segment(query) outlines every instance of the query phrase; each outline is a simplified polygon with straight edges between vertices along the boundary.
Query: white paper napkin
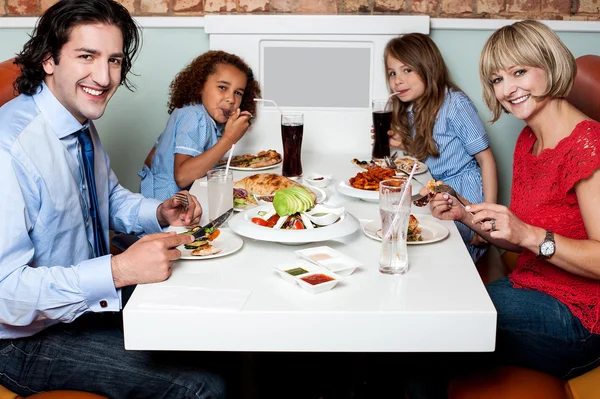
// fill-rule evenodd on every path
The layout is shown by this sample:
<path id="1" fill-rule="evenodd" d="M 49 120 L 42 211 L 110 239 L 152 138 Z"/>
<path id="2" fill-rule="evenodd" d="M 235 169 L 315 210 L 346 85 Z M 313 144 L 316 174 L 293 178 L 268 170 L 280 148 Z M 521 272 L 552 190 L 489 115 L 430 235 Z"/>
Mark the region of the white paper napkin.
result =
<path id="1" fill-rule="evenodd" d="M 222 289 L 214 289 L 199 287 L 177 286 L 163 287 L 155 293 L 154 298 L 143 302 L 140 307 L 144 308 L 161 309 L 186 310 L 225 311 L 241 311 L 251 294 L 251 291 L 244 290 Z"/>

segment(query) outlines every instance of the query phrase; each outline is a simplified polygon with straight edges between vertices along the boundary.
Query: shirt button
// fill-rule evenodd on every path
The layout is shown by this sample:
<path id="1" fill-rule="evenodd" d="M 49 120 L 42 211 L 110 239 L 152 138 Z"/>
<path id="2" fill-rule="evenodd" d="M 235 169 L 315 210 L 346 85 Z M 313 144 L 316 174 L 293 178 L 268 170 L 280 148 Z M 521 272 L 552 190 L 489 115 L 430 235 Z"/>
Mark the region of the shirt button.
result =
<path id="1" fill-rule="evenodd" d="M 102 308 L 106 308 L 108 305 L 106 300 L 102 300 L 100 301 L 100 305 Z"/>
<path id="2" fill-rule="evenodd" d="M 86 190 L 86 185 L 85 184 L 82 186 L 83 190 Z"/>

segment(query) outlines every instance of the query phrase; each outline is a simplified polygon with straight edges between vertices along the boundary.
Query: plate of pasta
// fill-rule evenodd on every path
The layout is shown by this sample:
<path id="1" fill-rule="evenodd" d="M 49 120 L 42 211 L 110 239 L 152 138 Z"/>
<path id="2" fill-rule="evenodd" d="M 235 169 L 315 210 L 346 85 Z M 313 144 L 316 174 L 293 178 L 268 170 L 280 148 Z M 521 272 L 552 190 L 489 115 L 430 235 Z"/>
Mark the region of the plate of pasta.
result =
<path id="1" fill-rule="evenodd" d="M 338 192 L 345 195 L 363 200 L 369 202 L 377 202 L 379 199 L 379 189 L 363 189 L 357 188 L 353 186 L 350 180 L 340 182 L 336 187 Z M 411 184 L 412 188 L 412 195 L 416 195 L 423 186 L 420 183 L 413 179 Z M 377 181 L 377 188 L 379 184 Z"/>

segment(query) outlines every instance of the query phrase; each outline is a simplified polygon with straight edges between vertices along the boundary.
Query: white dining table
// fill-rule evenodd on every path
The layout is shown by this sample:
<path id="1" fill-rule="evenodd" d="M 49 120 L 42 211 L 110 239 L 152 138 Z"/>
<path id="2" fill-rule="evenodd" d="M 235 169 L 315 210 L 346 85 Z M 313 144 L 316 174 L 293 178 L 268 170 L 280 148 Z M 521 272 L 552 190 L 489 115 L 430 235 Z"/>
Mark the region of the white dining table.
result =
<path id="1" fill-rule="evenodd" d="M 378 263 L 381 243 L 366 236 L 361 228 L 344 238 L 295 246 L 244 238 L 242 249 L 229 255 L 210 259 L 179 260 L 174 264 L 172 276 L 164 282 L 137 286 L 123 312 L 125 345 L 128 350 L 365 352 L 489 352 L 495 349 L 496 311 L 453 221 L 437 221 L 449 230 L 449 236 L 441 241 L 424 245 L 408 245 L 409 271 L 403 275 L 386 275 L 379 272 Z M 328 292 L 312 294 L 283 280 L 272 268 L 299 260 L 295 250 L 327 245 L 363 264 Z M 361 170 L 350 162 L 356 155 L 303 153 L 304 173 L 334 174 L 334 180 L 325 190 L 327 205 L 342 206 L 363 224 L 379 218 L 378 204 L 343 195 L 335 187 Z M 206 208 L 207 202 L 206 179 L 200 179 L 193 184 L 191 191 Z M 428 208 L 412 207 L 417 217 L 433 220 Z M 256 172 L 234 171 L 234 181 Z M 430 177 L 429 172 L 414 176 L 424 184 Z M 281 173 L 280 166 L 255 173 Z M 206 211 L 202 223 L 207 222 Z"/>

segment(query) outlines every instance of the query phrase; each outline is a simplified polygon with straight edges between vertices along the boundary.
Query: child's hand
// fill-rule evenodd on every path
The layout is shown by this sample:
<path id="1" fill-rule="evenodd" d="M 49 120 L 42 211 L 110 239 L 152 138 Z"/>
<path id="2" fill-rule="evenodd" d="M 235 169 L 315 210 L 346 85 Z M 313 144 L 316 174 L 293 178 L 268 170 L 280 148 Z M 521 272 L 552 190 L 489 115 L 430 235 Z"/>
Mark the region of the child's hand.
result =
<path id="1" fill-rule="evenodd" d="M 405 149 L 401 136 L 399 134 L 397 135 L 391 130 L 388 131 L 388 136 L 390 136 L 389 142 L 390 146 L 397 147 L 401 149 Z"/>
<path id="2" fill-rule="evenodd" d="M 234 144 L 241 139 L 246 132 L 250 124 L 249 121 L 253 116 L 247 111 L 242 111 L 238 108 L 229 118 L 226 123 L 225 128 L 223 133 L 223 137 L 227 137 Z"/>

